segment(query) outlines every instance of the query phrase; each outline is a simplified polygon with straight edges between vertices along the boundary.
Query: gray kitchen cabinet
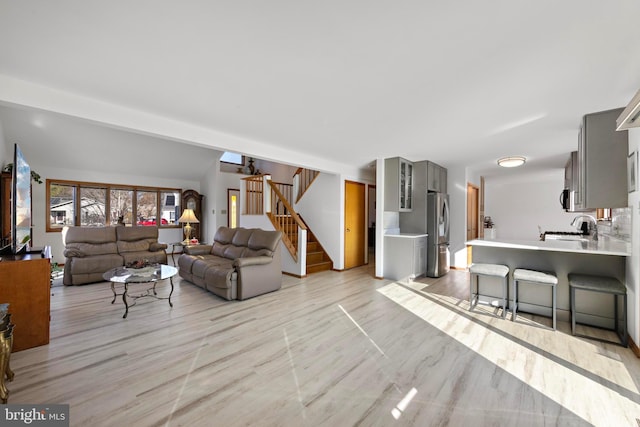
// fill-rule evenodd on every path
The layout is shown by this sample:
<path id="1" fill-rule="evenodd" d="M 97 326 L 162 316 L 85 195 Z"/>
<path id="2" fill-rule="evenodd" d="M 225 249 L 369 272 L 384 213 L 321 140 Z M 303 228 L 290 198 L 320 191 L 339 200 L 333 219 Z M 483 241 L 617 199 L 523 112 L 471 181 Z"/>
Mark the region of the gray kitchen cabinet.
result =
<path id="1" fill-rule="evenodd" d="M 447 169 L 433 162 L 429 161 L 427 167 L 427 190 L 436 192 L 447 193 Z"/>
<path id="2" fill-rule="evenodd" d="M 400 157 L 385 159 L 385 200 L 384 211 L 407 212 L 412 210 L 413 202 L 413 163 Z"/>
<path id="3" fill-rule="evenodd" d="M 577 197 L 579 190 L 579 170 L 578 151 L 571 152 L 568 160 L 565 166 L 564 188 L 569 191 L 568 200 L 562 204 L 567 212 L 580 212 L 591 211 L 591 209 L 586 209 L 577 204 Z"/>
<path id="4" fill-rule="evenodd" d="M 578 181 L 578 152 L 576 151 L 571 152 L 568 160 L 565 166 L 564 183 L 564 188 L 573 191 L 577 191 Z"/>
<path id="5" fill-rule="evenodd" d="M 578 166 L 577 187 L 575 195 L 576 210 L 624 207 L 628 206 L 627 169 L 628 137 L 628 131 L 616 131 L 616 121 L 623 108 L 584 115 L 579 132 L 578 156 L 577 160 Z"/>
<path id="6" fill-rule="evenodd" d="M 427 271 L 427 234 L 401 234 L 399 235 L 385 235 L 384 249 L 385 253 L 384 260 L 384 277 L 393 280 L 398 280 L 413 279 L 417 277 L 425 275 Z"/>

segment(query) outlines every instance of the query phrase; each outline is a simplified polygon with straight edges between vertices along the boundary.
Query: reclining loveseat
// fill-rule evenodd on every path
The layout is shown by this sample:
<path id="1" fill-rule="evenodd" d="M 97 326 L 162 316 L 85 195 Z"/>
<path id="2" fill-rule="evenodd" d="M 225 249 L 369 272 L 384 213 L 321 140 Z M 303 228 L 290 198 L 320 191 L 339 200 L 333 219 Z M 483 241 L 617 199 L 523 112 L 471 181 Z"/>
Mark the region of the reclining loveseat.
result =
<path id="1" fill-rule="evenodd" d="M 282 282 L 281 251 L 280 246 L 282 235 L 281 231 L 270 231 L 255 229 L 220 227 L 215 234 L 213 245 L 206 245 L 186 246 L 178 261 L 179 275 L 188 281 L 227 300 L 242 300 L 280 289 Z"/>
<path id="2" fill-rule="evenodd" d="M 103 274 L 110 269 L 126 265 L 134 261 L 141 260 L 163 264 L 167 264 L 166 244 L 158 242 L 158 228 L 150 226 L 122 226 L 108 227 L 66 227 L 63 231 L 64 254 L 65 258 L 63 282 L 64 285 L 78 285 L 103 281 Z"/>

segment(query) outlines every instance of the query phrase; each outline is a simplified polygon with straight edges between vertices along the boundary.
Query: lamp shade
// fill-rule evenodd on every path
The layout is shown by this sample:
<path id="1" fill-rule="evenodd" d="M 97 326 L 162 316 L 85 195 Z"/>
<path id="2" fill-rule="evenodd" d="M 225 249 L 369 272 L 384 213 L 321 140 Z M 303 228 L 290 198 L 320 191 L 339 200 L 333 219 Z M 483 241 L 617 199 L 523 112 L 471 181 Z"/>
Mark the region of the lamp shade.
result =
<path id="1" fill-rule="evenodd" d="M 182 214 L 180 218 L 178 219 L 178 223 L 199 223 L 199 221 L 195 215 L 192 209 L 185 209 Z"/>

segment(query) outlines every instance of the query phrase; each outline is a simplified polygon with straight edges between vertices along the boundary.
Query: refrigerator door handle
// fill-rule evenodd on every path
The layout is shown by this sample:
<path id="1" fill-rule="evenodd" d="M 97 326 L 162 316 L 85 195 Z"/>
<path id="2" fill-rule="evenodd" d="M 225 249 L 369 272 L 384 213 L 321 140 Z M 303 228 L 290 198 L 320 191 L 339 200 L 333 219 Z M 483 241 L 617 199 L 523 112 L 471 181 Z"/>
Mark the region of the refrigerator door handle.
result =
<path id="1" fill-rule="evenodd" d="M 443 210 L 442 215 L 443 213 L 444 228 L 444 232 L 443 236 L 446 237 L 447 243 L 449 239 L 449 202 L 447 195 L 446 197 L 446 194 L 443 198 L 444 203 L 443 204 Z"/>

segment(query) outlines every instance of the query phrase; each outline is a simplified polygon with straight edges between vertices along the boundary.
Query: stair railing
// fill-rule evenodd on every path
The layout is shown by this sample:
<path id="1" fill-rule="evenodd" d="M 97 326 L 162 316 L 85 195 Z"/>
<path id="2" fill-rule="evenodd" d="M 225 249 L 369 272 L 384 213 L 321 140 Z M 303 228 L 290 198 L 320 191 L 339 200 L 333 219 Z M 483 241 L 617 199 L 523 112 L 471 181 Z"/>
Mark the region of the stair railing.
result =
<path id="1" fill-rule="evenodd" d="M 294 175 L 294 187 L 296 195 L 296 203 L 298 203 L 302 197 L 320 173 L 321 172 L 309 169 L 302 168 L 298 168 Z"/>
<path id="2" fill-rule="evenodd" d="M 264 175 L 256 175 L 248 177 L 242 179 L 245 181 L 245 193 L 244 214 L 249 215 L 264 215 Z"/>
<path id="3" fill-rule="evenodd" d="M 301 243 L 306 246 L 306 233 L 307 227 L 294 210 L 291 202 L 294 192 L 293 185 L 273 182 L 268 175 L 257 175 L 244 178 L 245 186 L 244 215 L 267 215 L 276 230 L 282 231 L 283 235 L 282 241 L 294 260 L 298 262 Z M 269 185 L 269 190 L 265 190 L 265 185 Z M 300 243 L 300 239 L 305 241 Z"/>
<path id="4" fill-rule="evenodd" d="M 294 188 L 293 184 L 289 184 L 271 181 L 270 181 L 272 184 L 278 188 L 284 197 L 285 200 L 292 206 L 293 206 L 293 188 Z M 277 212 L 277 210 L 272 210 L 272 212 Z"/>
<path id="5" fill-rule="evenodd" d="M 283 235 L 283 242 L 296 262 L 298 259 L 298 248 L 299 250 L 298 236 L 300 230 L 307 230 L 307 227 L 287 200 L 285 195 L 280 190 L 278 184 L 269 180 L 268 182 L 271 190 L 270 195 L 271 206 L 267 214 L 276 229 L 282 231 Z"/>

